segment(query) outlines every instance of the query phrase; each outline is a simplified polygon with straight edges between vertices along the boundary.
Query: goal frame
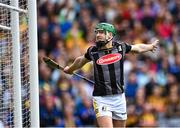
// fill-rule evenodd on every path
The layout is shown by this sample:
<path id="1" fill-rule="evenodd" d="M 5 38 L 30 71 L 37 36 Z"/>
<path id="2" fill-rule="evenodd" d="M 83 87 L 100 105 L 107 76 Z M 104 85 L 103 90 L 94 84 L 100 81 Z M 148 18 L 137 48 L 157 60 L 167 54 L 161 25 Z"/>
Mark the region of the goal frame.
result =
<path id="1" fill-rule="evenodd" d="M 11 31 L 12 36 L 12 40 L 13 52 L 12 50 L 13 56 L 13 81 L 14 93 L 13 91 L 14 96 L 13 97 L 15 102 L 14 103 L 14 127 L 22 127 L 22 112 L 21 87 L 21 77 L 20 66 L 21 68 L 20 61 L 20 40 L 19 19 L 19 13 L 26 13 L 28 17 L 28 23 L 29 51 L 29 58 L 30 78 L 30 117 L 31 127 L 38 127 L 40 126 L 39 121 L 39 93 L 38 72 L 38 57 L 37 36 L 37 9 L 36 0 L 27 0 L 28 6 L 28 10 L 19 9 L 18 4 L 19 0 L 11 0 L 11 5 L 7 5 L 0 3 L 0 6 L 5 8 L 10 9 L 11 17 L 11 26 L 6 26 L 0 25 L 0 28 L 4 30 Z"/>

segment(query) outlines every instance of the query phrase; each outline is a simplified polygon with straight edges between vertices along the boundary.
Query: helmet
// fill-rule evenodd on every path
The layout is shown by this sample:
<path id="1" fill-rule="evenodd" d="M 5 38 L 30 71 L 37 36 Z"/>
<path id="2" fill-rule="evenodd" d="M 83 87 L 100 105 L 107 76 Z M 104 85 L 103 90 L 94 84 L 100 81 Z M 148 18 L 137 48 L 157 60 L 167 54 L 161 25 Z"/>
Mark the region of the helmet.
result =
<path id="1" fill-rule="evenodd" d="M 117 35 L 116 34 L 116 31 L 113 25 L 108 23 L 100 23 L 96 25 L 95 30 L 95 31 L 98 30 L 102 30 L 110 32 L 112 32 L 113 36 Z"/>

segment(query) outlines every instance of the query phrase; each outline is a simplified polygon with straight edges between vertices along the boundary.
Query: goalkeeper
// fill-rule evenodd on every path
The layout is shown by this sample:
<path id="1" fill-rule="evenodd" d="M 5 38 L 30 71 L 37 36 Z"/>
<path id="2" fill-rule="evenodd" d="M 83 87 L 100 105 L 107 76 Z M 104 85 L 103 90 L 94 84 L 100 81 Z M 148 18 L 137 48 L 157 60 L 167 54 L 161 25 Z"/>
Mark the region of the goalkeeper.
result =
<path id="1" fill-rule="evenodd" d="M 152 41 L 151 44 L 142 44 L 130 45 L 126 43 L 118 41 L 113 41 L 113 38 L 116 34 L 115 28 L 112 24 L 106 23 L 98 23 L 95 28 L 96 39 L 95 46 L 90 46 L 85 54 L 81 56 L 76 58 L 74 62 L 69 66 L 65 66 L 64 70 L 66 73 L 71 74 L 76 70 L 79 69 L 88 62 L 93 61 L 94 71 L 94 78 L 95 82 L 93 94 L 93 104 L 94 110 L 96 114 L 97 122 L 100 127 L 125 127 L 127 118 L 126 101 L 124 91 L 124 86 L 123 63 L 125 54 L 130 52 L 137 53 L 141 53 L 149 51 L 155 51 L 159 42 L 160 41 L 156 40 Z"/>

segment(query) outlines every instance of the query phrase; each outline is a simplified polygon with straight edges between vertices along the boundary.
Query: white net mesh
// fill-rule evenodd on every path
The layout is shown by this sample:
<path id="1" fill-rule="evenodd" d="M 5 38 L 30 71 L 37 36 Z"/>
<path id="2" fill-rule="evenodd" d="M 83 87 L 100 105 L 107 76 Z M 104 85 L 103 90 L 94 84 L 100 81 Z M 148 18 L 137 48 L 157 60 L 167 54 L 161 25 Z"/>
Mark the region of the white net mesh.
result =
<path id="1" fill-rule="evenodd" d="M 11 31 L 5 30 L 1 28 L 0 29 L 0 127 L 5 126 L 10 127 L 14 127 L 14 116 L 13 111 L 15 99 L 13 96 L 13 79 L 12 52 L 12 38 Z M 29 127 L 30 125 L 30 97 L 29 76 L 30 78 L 29 71 L 29 54 L 28 33 L 28 21 L 27 14 L 21 13 L 19 13 L 20 33 L 20 44 L 21 70 L 21 83 L 22 103 L 22 111 L 23 127 Z M 8 9 L 4 7 L 0 7 L 0 25 L 10 27 L 10 9 Z M 27 10 L 27 0 L 19 0 L 19 8 Z M 0 0 L 0 3 L 10 5 L 10 0 Z"/>
<path id="2" fill-rule="evenodd" d="M 11 32 L 6 30 L 0 29 L 0 123 L 1 123 L 0 125 L 9 126 L 13 126 L 13 93 L 12 68 L 12 44 L 11 40 L 12 40 Z M 8 9 L 1 7 L 0 8 L 0 24 L 4 26 L 10 26 L 10 12 Z M 9 0 L 0 0 L 0 3 L 8 4 L 10 3 Z"/>
<path id="3" fill-rule="evenodd" d="M 29 50 L 28 33 L 28 18 L 26 14 L 22 13 L 19 14 L 20 30 L 20 34 L 21 52 L 21 56 L 20 54 L 21 60 L 21 76 L 22 94 L 22 111 L 23 117 L 22 115 L 23 121 L 23 127 L 27 127 L 30 126 L 30 85 L 29 78 L 30 80 L 29 67 Z M 27 10 L 27 0 L 19 0 L 19 8 Z"/>

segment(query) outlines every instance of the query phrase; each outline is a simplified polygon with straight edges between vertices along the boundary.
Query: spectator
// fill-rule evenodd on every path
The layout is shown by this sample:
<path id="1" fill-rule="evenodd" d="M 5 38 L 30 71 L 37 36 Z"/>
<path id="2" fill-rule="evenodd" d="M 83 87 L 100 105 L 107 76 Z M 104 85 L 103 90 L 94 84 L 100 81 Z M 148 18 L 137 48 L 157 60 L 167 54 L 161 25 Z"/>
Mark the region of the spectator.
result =
<path id="1" fill-rule="evenodd" d="M 138 85 L 136 80 L 136 76 L 135 71 L 134 73 L 133 71 L 129 73 L 128 81 L 127 82 L 125 92 L 127 93 L 125 93 L 127 98 L 129 98 L 127 99 L 133 101 L 137 91 Z"/>
<path id="2" fill-rule="evenodd" d="M 63 106 L 63 111 L 64 109 L 63 114 L 63 119 L 61 121 L 60 120 L 56 126 L 61 127 L 78 127 L 82 125 L 81 120 L 76 116 L 75 115 L 74 111 L 75 107 L 74 104 L 75 106 L 74 102 L 71 97 L 68 93 L 63 93 L 62 97 L 63 95 L 62 100 L 64 105 Z"/>
<path id="3" fill-rule="evenodd" d="M 61 115 L 62 117 L 60 110 L 56 107 L 55 102 L 55 97 L 51 94 L 47 94 L 49 95 L 45 95 L 43 101 L 44 99 L 44 104 L 41 104 L 40 107 L 40 117 L 41 121 L 40 119 L 41 124 L 39 124 L 43 127 L 45 127 L 56 126 L 57 122 L 59 122 Z"/>
<path id="4" fill-rule="evenodd" d="M 156 122 L 155 112 L 154 114 L 152 108 L 150 104 L 146 103 L 144 106 L 143 112 L 140 117 L 139 120 L 139 126 L 143 127 L 144 126 L 149 127 L 153 127 L 157 126 L 157 120 Z"/>

